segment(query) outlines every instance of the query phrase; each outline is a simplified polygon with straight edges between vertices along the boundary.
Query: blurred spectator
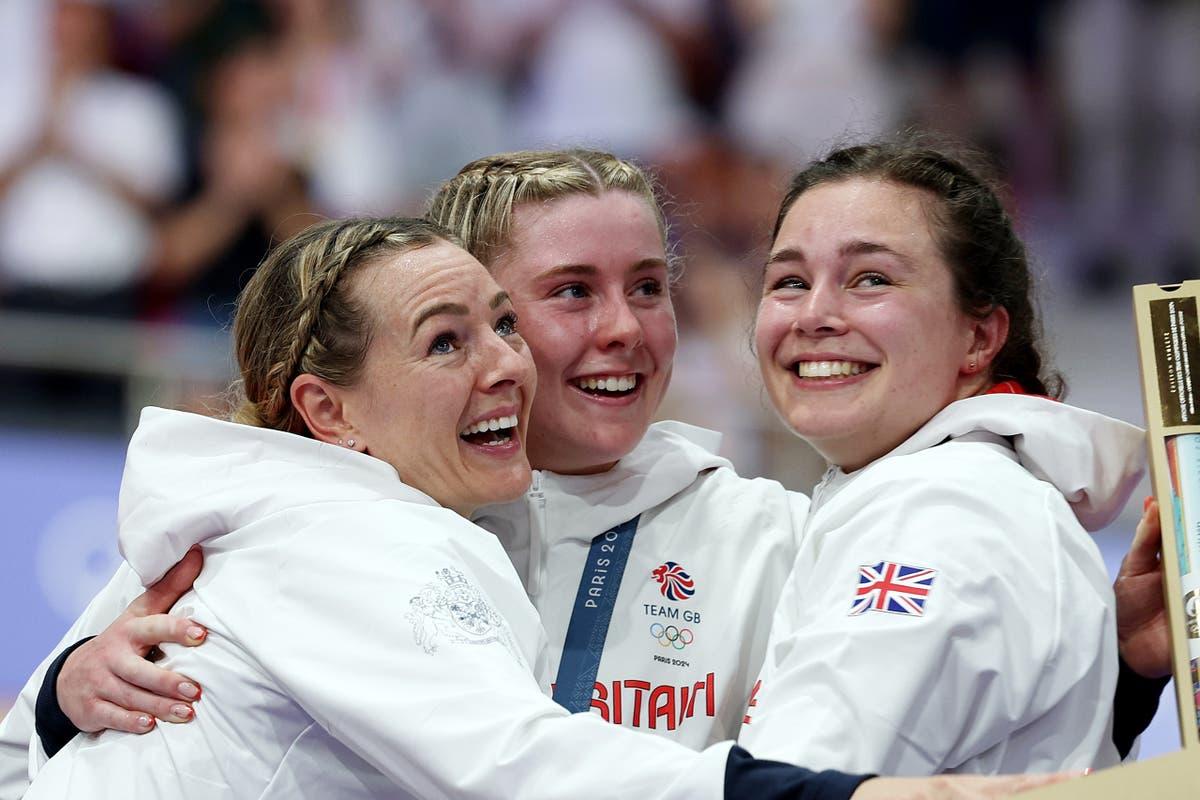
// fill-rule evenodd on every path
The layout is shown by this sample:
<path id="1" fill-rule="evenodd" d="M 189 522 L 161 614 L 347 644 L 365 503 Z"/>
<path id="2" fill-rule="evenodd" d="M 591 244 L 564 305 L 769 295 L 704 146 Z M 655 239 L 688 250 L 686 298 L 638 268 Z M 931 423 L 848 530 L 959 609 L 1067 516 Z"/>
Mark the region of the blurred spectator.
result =
<path id="1" fill-rule="evenodd" d="M 875 135 L 893 128 L 899 116 L 901 89 L 889 76 L 886 60 L 898 21 L 891 0 L 846 0 L 837 3 L 824 0 L 740 0 L 735 4 L 747 39 L 746 56 L 732 80 L 725 108 L 726 125 L 735 139 L 747 151 L 776 160 L 792 168 L 826 150 L 839 139 Z"/>
<path id="2" fill-rule="evenodd" d="M 207 126 L 202 139 L 201 182 L 195 194 L 162 220 L 150 287 L 160 303 L 173 301 L 186 320 L 224 325 L 231 317 L 233 302 L 245 279 L 267 252 L 272 242 L 285 239 L 315 221 L 302 167 L 289 155 L 283 144 L 283 125 L 289 97 L 288 74 L 277 43 L 268 37 L 246 39 L 219 60 L 206 81 Z"/>
<path id="3" fill-rule="evenodd" d="M 153 242 L 152 216 L 178 187 L 184 169 L 178 115 L 168 96 L 155 85 L 112 68 L 112 10 L 102 3 L 58 0 L 45 9 L 48 62 L 38 96 L 27 96 L 28 104 L 5 129 L 0 146 L 0 282 L 5 306 L 79 311 L 88 313 L 124 316 L 135 312 L 135 288 L 147 265 Z"/>
<path id="4" fill-rule="evenodd" d="M 955 0 L 904 0 L 905 14 L 901 30 L 905 53 L 913 70 L 911 120 L 917 127 L 933 130 L 987 149 L 1000 165 L 1019 205 L 1037 208 L 1051 201 L 1058 187 L 1053 169 L 1056 137 L 1055 120 L 1051 112 L 1051 89 L 1047 52 L 1050 24 L 1060 0 L 1010 0 L 1005 3 L 966 3 Z"/>
<path id="5" fill-rule="evenodd" d="M 653 158 L 667 153 L 693 132 L 697 117 L 689 104 L 672 51 L 658 35 L 651 19 L 669 5 L 651 0 L 539 0 L 545 9 L 543 32 L 530 64 L 527 83 L 514 111 L 523 146 L 559 146 L 589 144 L 611 149 L 630 157 Z M 685 16 L 702 12 L 702 0 L 679 0 L 671 11 Z"/>
<path id="6" fill-rule="evenodd" d="M 271 16 L 258 0 L 136 0 L 122 5 L 119 57 L 139 74 L 153 78 L 172 95 L 183 116 L 188 160 L 187 191 L 191 191 L 198 182 L 201 140 L 206 123 L 207 103 L 205 96 L 207 80 L 216 63 L 245 40 L 269 35 L 273 30 Z"/>
<path id="7" fill-rule="evenodd" d="M 1096 293 L 1122 289 L 1131 282 L 1174 281 L 1200 276 L 1200 79 L 1200 4 L 1190 0 L 1071 0 L 1062 21 L 1061 68 L 1067 107 L 1068 165 L 1075 211 L 1073 225 L 1077 242 L 1077 274 L 1086 289 Z"/>
<path id="8" fill-rule="evenodd" d="M 279 62 L 288 83 L 289 95 L 284 109 L 285 145 L 309 176 L 313 201 L 323 212 L 333 215 L 394 212 L 407 196 L 402 172 L 404 143 L 395 140 L 384 77 L 388 67 L 373 60 L 387 53 L 362 46 L 367 40 L 363 3 L 340 0 L 269 0 L 268 5 L 276 16 L 280 31 Z"/>
<path id="9" fill-rule="evenodd" d="M 758 470 L 764 460 L 762 433 L 772 422 L 762 402 L 761 382 L 751 349 L 749 321 L 754 304 L 749 285 L 737 262 L 710 241 L 690 242 L 685 270 L 674 291 L 680 335 L 671 383 L 659 413 L 661 419 L 682 419 L 724 433 L 721 452 L 740 469 Z"/>

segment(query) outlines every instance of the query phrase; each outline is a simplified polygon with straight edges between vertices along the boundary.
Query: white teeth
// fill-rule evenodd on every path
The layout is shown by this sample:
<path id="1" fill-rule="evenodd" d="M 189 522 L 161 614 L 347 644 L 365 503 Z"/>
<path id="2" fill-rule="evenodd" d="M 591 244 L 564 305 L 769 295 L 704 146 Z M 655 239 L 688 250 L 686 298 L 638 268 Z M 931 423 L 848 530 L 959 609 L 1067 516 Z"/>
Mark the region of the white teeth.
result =
<path id="1" fill-rule="evenodd" d="M 834 377 L 857 375 L 863 372 L 868 367 L 860 362 L 842 361 L 799 361 L 797 367 L 797 373 L 800 378 Z"/>
<path id="2" fill-rule="evenodd" d="M 472 425 L 460 432 L 461 437 L 477 433 L 510 429 L 516 427 L 518 423 L 518 417 L 515 415 L 510 415 L 481 421 Z"/>
<path id="3" fill-rule="evenodd" d="M 612 392 L 633 390 L 637 384 L 637 375 L 632 375 L 620 376 L 589 377 L 576 380 L 576 384 L 584 389 L 596 391 L 607 391 Z"/>

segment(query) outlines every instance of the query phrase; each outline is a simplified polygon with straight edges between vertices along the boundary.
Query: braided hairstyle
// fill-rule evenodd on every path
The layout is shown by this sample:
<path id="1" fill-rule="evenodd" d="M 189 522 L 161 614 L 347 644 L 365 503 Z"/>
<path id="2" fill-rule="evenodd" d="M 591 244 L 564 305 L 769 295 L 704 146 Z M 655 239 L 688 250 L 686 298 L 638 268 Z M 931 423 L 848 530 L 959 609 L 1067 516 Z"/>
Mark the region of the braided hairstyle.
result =
<path id="1" fill-rule="evenodd" d="M 1009 316 L 1009 333 L 990 368 L 992 381 L 1016 380 L 1029 392 L 1060 398 L 1065 390 L 1060 374 L 1046 369 L 1040 347 L 1040 323 L 1031 298 L 1033 288 L 1026 248 L 1016 233 L 991 178 L 967 156 L 955 156 L 914 139 L 898 139 L 841 148 L 809 164 L 792 179 L 780 207 L 772 234 L 772 243 L 777 238 L 787 213 L 800 195 L 818 185 L 856 178 L 878 179 L 923 190 L 927 198 L 926 207 L 934 239 L 952 274 L 961 311 L 980 319 L 998 307 L 1005 307 Z"/>
<path id="2" fill-rule="evenodd" d="M 625 191 L 642 198 L 653 211 L 665 250 L 667 246 L 667 225 L 652 179 L 636 164 L 606 152 L 584 149 L 520 151 L 489 156 L 470 162 L 440 188 L 430 202 L 427 217 L 454 232 L 469 252 L 488 267 L 511 242 L 511 224 L 513 209 L 525 203 L 550 201 L 577 194 L 598 196 L 607 191 Z"/>
<path id="3" fill-rule="evenodd" d="M 274 248 L 239 295 L 233 329 L 235 349 L 241 377 L 233 387 L 234 404 L 231 421 L 310 436 L 309 430 L 290 401 L 290 385 L 299 374 L 309 373 L 338 386 L 352 385 L 358 376 L 371 341 L 373 322 L 369 310 L 353 290 L 352 277 L 369 264 L 441 241 L 458 244 L 452 235 L 425 219 L 395 218 L 356 218 L 319 222 Z"/>

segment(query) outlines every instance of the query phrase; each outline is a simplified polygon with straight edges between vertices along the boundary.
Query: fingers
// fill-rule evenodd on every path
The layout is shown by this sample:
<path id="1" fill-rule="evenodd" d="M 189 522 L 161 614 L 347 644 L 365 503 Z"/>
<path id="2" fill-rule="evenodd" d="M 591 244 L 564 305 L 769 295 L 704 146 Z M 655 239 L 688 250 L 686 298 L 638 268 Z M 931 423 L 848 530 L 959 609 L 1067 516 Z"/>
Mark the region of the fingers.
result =
<path id="1" fill-rule="evenodd" d="M 187 618 L 166 614 L 156 614 L 128 620 L 124 626 L 124 633 L 133 647 L 143 655 L 151 648 L 166 643 L 173 643 L 189 646 L 195 646 L 201 644 L 208 633 L 204 627 Z"/>
<path id="2" fill-rule="evenodd" d="M 93 730 L 111 729 L 140 734 L 152 730 L 156 722 L 153 716 L 142 712 L 128 710 L 104 701 L 96 701 L 88 712 L 89 716 L 95 719 L 99 723 Z"/>
<path id="3" fill-rule="evenodd" d="M 99 636 L 78 648 L 64 663 L 56 686 L 60 708 L 78 729 L 85 731 L 95 731 L 111 726 L 117 712 L 128 712 L 119 717 L 121 730 L 144 732 L 148 727 L 137 722 L 137 716 L 147 714 L 172 721 L 188 721 L 192 715 L 190 704 L 202 694 L 199 685 L 186 677 L 156 666 L 142 657 L 150 645 L 162 641 L 178 641 L 185 644 L 194 644 L 204 639 L 204 629 L 187 620 L 167 615 L 156 615 L 149 617 L 120 619 Z"/>
<path id="4" fill-rule="evenodd" d="M 133 719 L 146 715 L 168 722 L 181 723 L 190 721 L 195 716 L 192 704 L 146 692 L 128 683 L 117 683 L 115 690 L 101 702 L 129 715 Z"/>
<path id="5" fill-rule="evenodd" d="M 190 589 L 203 568 L 203 557 L 199 548 L 193 548 L 158 581 L 131 603 L 128 612 L 136 616 L 165 613 Z"/>
<path id="6" fill-rule="evenodd" d="M 1018 793 L 1080 777 L 1079 773 L 1050 773 L 1052 774 L 1030 775 L 1019 776 L 1013 779 L 1014 783 L 1008 790 L 1012 793 Z"/>
<path id="7" fill-rule="evenodd" d="M 189 703 L 199 698 L 201 694 L 200 686 L 189 678 L 172 671 L 166 670 L 140 658 L 133 658 L 114 664 L 113 675 L 132 692 L 149 693 L 160 698 L 162 702 L 152 706 L 136 706 L 141 710 L 150 711 L 161 718 L 168 716 L 169 712 L 163 710 L 180 701 Z M 131 695 L 125 694 L 125 689 L 114 682 L 112 691 L 117 692 L 106 698 L 129 708 L 136 708 L 131 703 L 125 702 Z"/>
<path id="8" fill-rule="evenodd" d="M 1121 574 L 1137 575 L 1155 571 L 1159 568 L 1159 554 L 1161 546 L 1161 524 L 1158 503 L 1148 496 L 1145 501 L 1143 514 L 1137 525 L 1129 551 L 1123 560 L 1121 568 Z"/>
<path id="9" fill-rule="evenodd" d="M 939 775 L 923 778 L 875 778 L 862 783 L 854 793 L 851 800 L 989 800 L 1006 797 L 1025 791 L 1060 782 L 1078 776 L 1069 772 L 1043 775 L 988 776 Z"/>
<path id="10" fill-rule="evenodd" d="M 200 686 L 184 676 L 159 668 L 135 655 L 126 655 L 101 663 L 84 663 L 74 668 L 64 683 L 70 658 L 65 664 L 59 679 L 58 692 L 60 707 L 77 728 L 84 731 L 95 731 L 111 727 L 130 732 L 145 732 L 153 726 L 144 717 L 155 717 L 172 722 L 188 722 L 195 715 L 190 702 L 200 696 Z"/>

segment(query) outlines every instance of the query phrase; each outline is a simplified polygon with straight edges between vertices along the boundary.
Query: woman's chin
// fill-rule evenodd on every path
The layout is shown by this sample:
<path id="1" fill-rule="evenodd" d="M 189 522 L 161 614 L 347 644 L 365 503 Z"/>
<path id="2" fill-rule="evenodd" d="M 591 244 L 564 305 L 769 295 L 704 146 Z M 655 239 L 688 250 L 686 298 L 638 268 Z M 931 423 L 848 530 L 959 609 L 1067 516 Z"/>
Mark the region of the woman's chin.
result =
<path id="1" fill-rule="evenodd" d="M 600 430 L 597 436 L 594 429 L 592 435 L 585 437 L 577 436 L 548 439 L 543 442 L 532 442 L 530 448 L 530 460 L 534 469 L 547 470 L 561 474 L 593 474 L 606 471 L 636 448 L 645 434 L 648 426 L 622 426 L 615 429 Z"/>
<path id="2" fill-rule="evenodd" d="M 513 467 L 488 485 L 487 491 L 481 494 L 479 506 L 492 505 L 511 502 L 522 497 L 529 488 L 532 476 L 527 462 L 522 465 Z"/>

